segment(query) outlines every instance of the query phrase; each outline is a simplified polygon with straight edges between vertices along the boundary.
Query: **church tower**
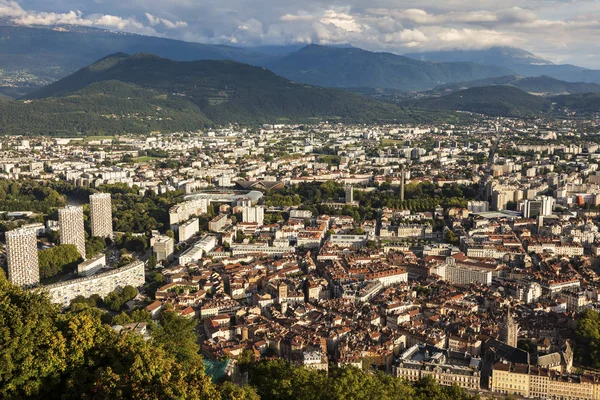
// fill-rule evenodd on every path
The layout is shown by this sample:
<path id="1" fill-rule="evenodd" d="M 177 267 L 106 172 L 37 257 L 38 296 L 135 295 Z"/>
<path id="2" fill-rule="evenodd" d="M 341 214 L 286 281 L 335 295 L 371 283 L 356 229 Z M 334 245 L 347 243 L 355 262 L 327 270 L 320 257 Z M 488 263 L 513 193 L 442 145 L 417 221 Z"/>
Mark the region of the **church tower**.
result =
<path id="1" fill-rule="evenodd" d="M 519 326 L 517 322 L 514 319 L 511 314 L 510 307 L 508 307 L 506 314 L 503 319 L 500 329 L 499 336 L 499 340 L 513 347 L 517 347 Z"/>

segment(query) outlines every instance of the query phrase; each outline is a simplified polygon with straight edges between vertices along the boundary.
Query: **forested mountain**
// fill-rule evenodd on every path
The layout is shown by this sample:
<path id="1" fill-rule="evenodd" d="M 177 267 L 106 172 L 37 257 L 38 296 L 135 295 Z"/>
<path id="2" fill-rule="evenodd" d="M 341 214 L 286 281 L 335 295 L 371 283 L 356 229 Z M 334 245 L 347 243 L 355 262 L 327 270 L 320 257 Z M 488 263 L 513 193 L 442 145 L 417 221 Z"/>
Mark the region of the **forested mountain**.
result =
<path id="1" fill-rule="evenodd" d="M 391 88 L 405 90 L 422 90 L 446 83 L 512 74 L 504 68 L 466 63 L 441 63 L 423 62 L 388 53 L 375 53 L 350 47 L 298 46 L 266 46 L 250 49 L 219 45 L 211 45 L 116 32 L 86 27 L 63 26 L 47 27 L 0 26 L 0 92 L 14 97 L 18 97 L 44 85 L 64 77 L 102 57 L 116 53 L 150 53 L 176 61 L 217 60 L 230 60 L 270 68 L 278 74 L 294 81 L 328 87 L 356 87 Z"/>
<path id="2" fill-rule="evenodd" d="M 209 60 L 190 62 L 177 62 L 149 54 L 128 55 L 120 53 L 105 58 L 29 95 L 25 101 L 0 102 L 0 133 L 50 134 L 103 133 L 193 130 L 216 124 L 238 123 L 313 122 L 327 119 L 350 122 L 430 121 L 440 114 L 403 109 L 395 105 L 365 98 L 342 90 L 321 88 L 291 82 L 266 69 L 228 61 Z M 451 114 L 445 113 L 441 116 L 452 118 Z"/>
<path id="3" fill-rule="evenodd" d="M 147 52 L 175 60 L 184 61 L 211 59 L 232 60 L 252 64 L 264 63 L 265 56 L 245 49 L 226 46 L 186 42 L 162 38 L 115 32 L 92 28 L 68 26 L 53 27 L 0 26 L 0 91 L 14 95 L 26 92 L 33 88 L 45 85 L 61 78 L 107 55 L 119 52 L 130 53 Z"/>
<path id="4" fill-rule="evenodd" d="M 417 60 L 389 53 L 377 53 L 355 48 L 338 48 L 315 45 L 310 45 L 296 52 L 275 60 L 266 66 L 278 74 L 294 81 L 329 87 L 364 87 L 397 89 L 405 91 L 421 91 L 446 83 L 509 75 L 513 72 L 503 67 L 487 66 L 470 63 L 441 63 Z"/>
<path id="5" fill-rule="evenodd" d="M 546 98 L 532 95 L 514 87 L 508 86 L 486 86 L 467 89 L 444 96 L 409 102 L 404 103 L 406 106 L 415 107 L 432 110 L 456 110 L 465 111 L 493 116 L 522 117 L 534 117 L 551 111 L 551 100 Z"/>
<path id="6" fill-rule="evenodd" d="M 547 76 L 535 77 L 525 77 L 512 75 L 502 77 L 492 78 L 442 85 L 435 88 L 430 92 L 433 94 L 441 94 L 448 93 L 474 87 L 479 87 L 497 85 L 507 85 L 516 87 L 526 92 L 547 95 L 571 94 L 584 93 L 596 93 L 600 92 L 600 84 L 580 82 L 568 82 L 555 79 Z"/>

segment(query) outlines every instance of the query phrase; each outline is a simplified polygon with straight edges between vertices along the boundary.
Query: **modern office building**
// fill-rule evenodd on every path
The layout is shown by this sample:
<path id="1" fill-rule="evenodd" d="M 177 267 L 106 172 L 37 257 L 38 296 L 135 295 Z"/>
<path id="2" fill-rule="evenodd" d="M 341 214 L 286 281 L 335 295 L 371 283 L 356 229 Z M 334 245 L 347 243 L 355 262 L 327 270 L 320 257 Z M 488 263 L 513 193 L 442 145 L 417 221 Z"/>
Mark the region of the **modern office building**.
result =
<path id="1" fill-rule="evenodd" d="M 83 208 L 79 206 L 68 206 L 58 210 L 59 217 L 60 239 L 61 244 L 72 244 L 76 246 L 82 258 L 86 259 L 85 244 L 85 235 L 83 217 Z"/>
<path id="2" fill-rule="evenodd" d="M 113 234 L 112 221 L 112 216 L 111 195 L 108 193 L 97 193 L 89 196 L 90 206 L 90 215 L 91 235 L 104 238 L 112 238 Z"/>
<path id="3" fill-rule="evenodd" d="M 24 287 L 31 287 L 39 285 L 39 269 L 38 262 L 37 241 L 35 231 L 28 229 L 16 229 L 5 233 L 6 240 L 8 267 L 8 278 L 11 283 Z"/>

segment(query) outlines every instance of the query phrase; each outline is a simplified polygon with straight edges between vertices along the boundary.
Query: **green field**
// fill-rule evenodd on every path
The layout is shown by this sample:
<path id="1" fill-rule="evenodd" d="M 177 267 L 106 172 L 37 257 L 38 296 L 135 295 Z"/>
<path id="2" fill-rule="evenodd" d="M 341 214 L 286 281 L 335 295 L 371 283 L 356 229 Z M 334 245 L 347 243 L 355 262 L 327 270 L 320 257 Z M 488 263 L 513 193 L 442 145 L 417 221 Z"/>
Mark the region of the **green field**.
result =
<path id="1" fill-rule="evenodd" d="M 144 156 L 140 157 L 134 158 L 134 162 L 138 163 L 142 163 L 147 162 L 158 159 L 160 159 L 160 157 Z"/>

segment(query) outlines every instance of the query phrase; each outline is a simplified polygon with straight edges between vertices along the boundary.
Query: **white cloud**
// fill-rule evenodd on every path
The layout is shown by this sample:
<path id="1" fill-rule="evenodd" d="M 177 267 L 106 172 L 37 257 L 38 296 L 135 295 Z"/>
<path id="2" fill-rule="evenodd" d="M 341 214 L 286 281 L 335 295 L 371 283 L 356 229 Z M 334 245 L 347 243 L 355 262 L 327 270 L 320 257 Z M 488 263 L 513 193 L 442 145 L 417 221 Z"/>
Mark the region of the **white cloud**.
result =
<path id="1" fill-rule="evenodd" d="M 164 0 L 160 1 L 134 0 L 18 0 L 0 0 L 0 17 L 9 18 L 20 24 L 63 24 L 86 25 L 143 34 L 164 36 L 184 40 L 245 45 L 299 43 L 350 44 L 371 50 L 397 52 L 465 48 L 481 48 L 497 45 L 519 46 L 558 61 L 562 60 L 600 67 L 600 57 L 587 57 L 600 51 L 600 1 L 523 0 L 401 0 L 306 0 L 299 2 L 288 0 L 265 0 L 261 1 L 235 0 Z"/>
<path id="2" fill-rule="evenodd" d="M 146 19 L 147 17 L 148 23 L 152 26 L 157 26 L 162 24 L 165 28 L 169 29 L 173 29 L 186 28 L 188 25 L 188 23 L 180 20 L 173 22 L 169 19 L 157 17 L 149 13 L 145 13 Z"/>

